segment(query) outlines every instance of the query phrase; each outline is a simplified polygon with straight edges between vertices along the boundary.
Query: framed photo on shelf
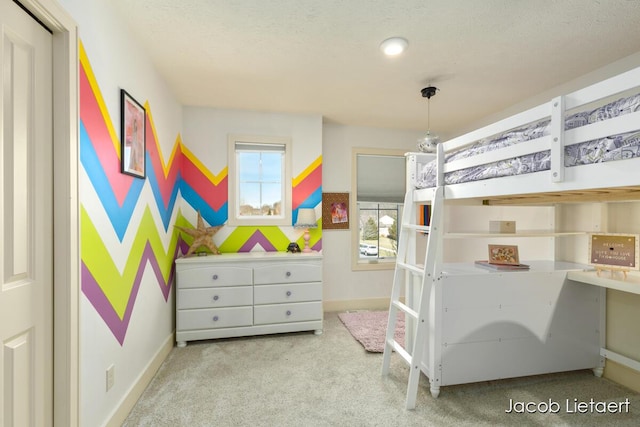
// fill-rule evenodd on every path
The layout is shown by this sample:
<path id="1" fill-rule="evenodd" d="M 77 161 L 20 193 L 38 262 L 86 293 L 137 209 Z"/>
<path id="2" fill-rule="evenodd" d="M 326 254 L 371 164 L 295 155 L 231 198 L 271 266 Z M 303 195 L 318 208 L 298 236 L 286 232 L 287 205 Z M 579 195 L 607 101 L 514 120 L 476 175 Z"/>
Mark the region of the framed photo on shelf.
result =
<path id="1" fill-rule="evenodd" d="M 627 234 L 609 233 L 607 234 L 591 234 L 589 241 L 590 264 L 603 269 L 632 270 L 639 270 L 639 235 Z"/>
<path id="2" fill-rule="evenodd" d="M 349 193 L 322 193 L 322 229 L 349 229 Z"/>
<path id="3" fill-rule="evenodd" d="M 502 245 L 488 244 L 488 263 L 492 264 L 509 265 L 519 265 L 519 259 L 518 246 L 514 245 Z"/>
<path id="4" fill-rule="evenodd" d="M 135 177 L 144 179 L 146 175 L 146 134 L 145 130 L 146 116 L 146 112 L 143 106 L 137 102 L 134 98 L 123 89 L 121 89 L 121 172 Z"/>

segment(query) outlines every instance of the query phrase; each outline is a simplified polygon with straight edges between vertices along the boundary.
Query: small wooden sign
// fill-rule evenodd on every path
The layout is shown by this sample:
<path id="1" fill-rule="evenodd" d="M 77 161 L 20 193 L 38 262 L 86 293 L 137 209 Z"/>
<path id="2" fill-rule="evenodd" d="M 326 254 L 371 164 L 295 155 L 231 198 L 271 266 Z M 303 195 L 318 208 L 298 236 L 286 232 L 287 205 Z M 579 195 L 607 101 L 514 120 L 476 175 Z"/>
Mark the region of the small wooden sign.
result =
<path id="1" fill-rule="evenodd" d="M 592 234 L 589 247 L 590 259 L 590 263 L 597 267 L 598 272 L 602 270 L 621 271 L 625 272 L 632 269 L 639 270 L 639 240 L 638 235 L 616 234 Z"/>

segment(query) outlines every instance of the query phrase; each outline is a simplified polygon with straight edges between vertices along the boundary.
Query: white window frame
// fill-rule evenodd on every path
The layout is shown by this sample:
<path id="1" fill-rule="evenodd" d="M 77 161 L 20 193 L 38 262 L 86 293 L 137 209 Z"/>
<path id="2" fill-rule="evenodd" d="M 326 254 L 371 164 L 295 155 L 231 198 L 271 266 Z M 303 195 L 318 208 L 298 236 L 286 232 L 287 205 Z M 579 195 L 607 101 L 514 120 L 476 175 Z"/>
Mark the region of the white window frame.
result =
<path id="1" fill-rule="evenodd" d="M 358 207 L 358 179 L 357 160 L 359 155 L 385 156 L 400 157 L 404 159 L 406 150 L 354 147 L 352 150 L 352 160 L 351 171 L 352 173 L 351 186 L 352 187 L 350 204 L 351 220 L 352 224 L 351 229 L 351 265 L 353 271 L 364 270 L 390 270 L 395 268 L 395 258 L 389 258 L 385 260 L 371 259 L 360 258 L 360 248 L 359 221 L 360 213 Z M 401 218 L 401 208 L 397 220 L 398 227 L 400 227 Z"/>
<path id="2" fill-rule="evenodd" d="M 247 135 L 239 134 L 232 134 L 228 136 L 228 217 L 227 224 L 233 226 L 257 226 L 261 225 L 278 226 L 292 226 L 292 193 L 291 162 L 292 146 L 291 139 L 287 137 Z M 276 216 L 238 216 L 239 204 L 238 190 L 239 172 L 237 164 L 236 147 L 236 143 L 245 143 L 259 146 L 260 144 L 271 145 L 284 145 L 285 149 L 284 153 L 283 170 L 283 188 L 282 215 Z"/>

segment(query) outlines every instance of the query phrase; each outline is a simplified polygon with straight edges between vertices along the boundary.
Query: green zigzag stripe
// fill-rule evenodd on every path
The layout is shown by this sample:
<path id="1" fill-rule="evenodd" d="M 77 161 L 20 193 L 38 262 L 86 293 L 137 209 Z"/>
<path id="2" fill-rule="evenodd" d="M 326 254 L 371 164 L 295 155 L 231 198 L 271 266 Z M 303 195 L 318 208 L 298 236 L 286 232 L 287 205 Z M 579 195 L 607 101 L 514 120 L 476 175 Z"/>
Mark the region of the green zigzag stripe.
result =
<path id="1" fill-rule="evenodd" d="M 173 259 L 177 244 L 179 233 L 173 233 L 166 253 L 151 213 L 149 207 L 146 207 L 141 220 L 122 273 L 117 268 L 97 229 L 83 206 L 81 206 L 81 259 L 91 273 L 118 315 L 122 320 L 126 309 L 145 246 L 148 241 L 157 260 L 163 278 L 168 282 L 173 264 Z M 188 227 L 192 225 L 178 211 L 176 224 Z"/>
<path id="2" fill-rule="evenodd" d="M 275 248 L 286 248 L 289 242 L 289 239 L 286 234 L 282 232 L 282 229 L 277 226 L 258 226 L 254 227 L 246 226 L 236 227 L 236 228 L 219 247 L 221 252 L 238 252 L 243 245 L 250 239 L 258 229 Z"/>

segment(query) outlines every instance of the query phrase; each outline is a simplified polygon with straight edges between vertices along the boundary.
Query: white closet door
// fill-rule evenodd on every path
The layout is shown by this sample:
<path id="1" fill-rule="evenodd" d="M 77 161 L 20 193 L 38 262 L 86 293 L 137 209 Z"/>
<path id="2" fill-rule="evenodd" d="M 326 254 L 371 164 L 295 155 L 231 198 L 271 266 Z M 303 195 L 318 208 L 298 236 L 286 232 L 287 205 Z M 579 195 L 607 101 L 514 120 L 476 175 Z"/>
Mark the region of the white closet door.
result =
<path id="1" fill-rule="evenodd" d="M 0 57 L 2 61 L 0 95 L 0 295 L 0 376 L 2 383 L 0 390 L 0 426 L 52 426 L 52 387 L 53 383 L 52 362 L 53 309 L 52 298 L 52 181 L 52 35 L 13 2 L 2 0 L 0 4 Z"/>

